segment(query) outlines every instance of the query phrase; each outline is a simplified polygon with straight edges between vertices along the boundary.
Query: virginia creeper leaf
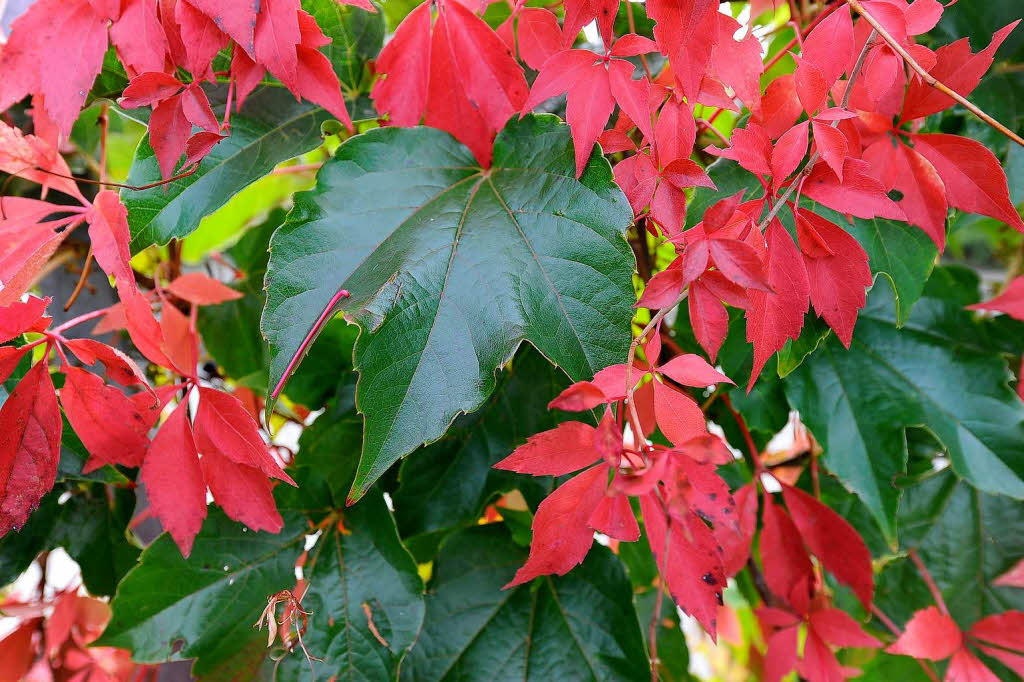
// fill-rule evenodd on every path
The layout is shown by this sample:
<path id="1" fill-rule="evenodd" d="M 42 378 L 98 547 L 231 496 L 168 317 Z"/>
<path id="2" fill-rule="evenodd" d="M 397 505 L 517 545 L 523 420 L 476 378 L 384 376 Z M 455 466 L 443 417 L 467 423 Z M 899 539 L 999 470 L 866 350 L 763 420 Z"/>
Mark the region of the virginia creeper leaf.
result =
<path id="1" fill-rule="evenodd" d="M 425 622 L 416 645 L 402 665 L 400 680 L 515 679 L 534 680 L 568 679 L 593 680 L 649 680 L 649 672 L 638 621 L 631 599 L 631 590 L 621 565 L 606 548 L 594 548 L 581 566 L 564 577 L 546 577 L 534 588 L 525 585 L 509 590 L 501 589 L 525 558 L 523 550 L 514 544 L 502 526 L 495 524 L 461 531 L 449 538 L 435 564 L 434 577 L 427 597 Z"/>
<path id="2" fill-rule="evenodd" d="M 373 13 L 332 0 L 304 0 L 303 9 L 312 15 L 320 28 L 333 41 L 319 48 L 330 60 L 343 88 L 353 92 L 358 90 L 364 77 L 364 68 L 367 62 L 378 55 L 383 45 L 386 28 L 383 12 L 378 11 Z"/>
<path id="3" fill-rule="evenodd" d="M 339 309 L 358 321 L 364 330 L 354 352 L 360 376 L 356 403 L 367 418 L 363 454 L 351 496 L 356 500 L 390 465 L 422 443 L 438 439 L 459 413 L 473 411 L 493 391 L 495 370 L 526 339 L 578 381 L 625 356 L 629 338 L 632 260 L 622 234 L 632 215 L 628 203 L 612 182 L 608 162 L 595 157 L 577 182 L 568 128 L 550 116 L 530 116 L 509 123 L 496 140 L 493 168 L 481 172 L 469 150 L 444 133 L 431 129 L 377 129 L 348 140 L 321 170 L 316 190 L 299 195 L 285 225 L 274 235 L 267 281 L 268 300 L 261 325 L 272 349 L 271 382 L 275 396 L 323 324 Z M 366 193 L 367 182 L 378 190 Z"/>

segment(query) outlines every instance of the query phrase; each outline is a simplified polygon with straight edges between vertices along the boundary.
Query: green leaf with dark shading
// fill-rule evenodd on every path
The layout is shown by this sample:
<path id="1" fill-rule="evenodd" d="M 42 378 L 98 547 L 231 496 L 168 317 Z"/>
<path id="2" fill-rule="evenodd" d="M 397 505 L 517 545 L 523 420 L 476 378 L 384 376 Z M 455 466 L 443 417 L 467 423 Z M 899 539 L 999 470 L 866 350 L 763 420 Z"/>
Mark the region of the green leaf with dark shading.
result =
<path id="1" fill-rule="evenodd" d="M 402 463 L 399 476 L 401 484 L 393 495 L 396 519 L 403 537 L 443 530 L 474 523 L 486 504 L 496 495 L 516 488 L 525 489 L 528 497 L 545 496 L 551 490 L 551 478 L 526 476 L 493 469 L 493 465 L 510 454 L 530 436 L 552 428 L 566 419 L 579 419 L 580 415 L 549 411 L 546 404 L 569 384 L 564 372 L 551 365 L 532 346 L 520 349 L 508 370 L 502 374 L 497 387 L 488 402 L 476 412 L 459 418 L 443 439 L 416 451 Z"/>
<path id="2" fill-rule="evenodd" d="M 460 531 L 449 538 L 437 560 L 428 595 L 425 622 L 417 643 L 401 667 L 401 680 L 464 681 L 550 680 L 645 681 L 651 677 L 630 586 L 620 563 L 605 547 L 593 546 L 585 562 L 564 577 L 548 577 L 508 590 L 501 590 L 525 559 L 526 551 L 516 545 L 500 523 Z"/>
<path id="3" fill-rule="evenodd" d="M 633 257 L 623 235 L 632 213 L 604 158 L 595 154 L 581 178 L 576 180 L 569 127 L 550 114 L 511 120 L 496 139 L 493 168 L 481 171 L 469 150 L 445 132 L 428 128 L 379 128 L 347 140 L 321 169 L 315 190 L 297 195 L 287 221 L 274 235 L 267 281 L 268 299 L 261 326 L 273 350 L 269 383 L 278 389 L 323 323 L 339 309 L 364 328 L 356 347 L 356 367 L 360 374 L 356 401 L 367 422 L 362 457 L 351 495 L 356 500 L 386 469 L 420 445 L 438 439 L 458 415 L 476 410 L 493 391 L 496 371 L 526 339 L 576 381 L 625 358 L 630 338 Z"/>
<path id="4" fill-rule="evenodd" d="M 902 550 L 915 549 L 940 589 L 954 619 L 965 628 L 985 616 L 1013 609 L 1024 610 L 1024 590 L 1007 586 L 994 586 L 992 582 L 1015 565 L 1024 553 L 1024 504 L 1006 497 L 986 495 L 946 470 L 906 490 L 900 509 L 900 545 Z M 911 561 L 906 557 L 887 564 L 878 579 L 877 600 L 883 611 L 900 623 L 907 621 L 915 610 L 933 603 L 928 589 Z"/>
<path id="5" fill-rule="evenodd" d="M 923 298 L 901 331 L 895 328 L 892 292 L 875 286 L 857 324 L 849 352 L 832 336 L 791 375 L 786 383 L 786 396 L 825 449 L 825 464 L 869 507 L 890 543 L 896 539 L 896 510 L 900 495 L 893 479 L 907 469 L 906 427 L 925 425 L 949 451 L 954 470 L 983 490 L 1024 499 L 1024 407 L 1007 383 L 1010 376 L 1004 359 L 985 344 L 985 328 L 964 313 L 957 302 Z M 940 279 L 947 274 L 940 269 L 936 273 Z"/>
<path id="6" fill-rule="evenodd" d="M 198 675 L 237 653 L 253 640 L 266 637 L 253 628 L 270 595 L 295 585 L 294 566 L 302 550 L 307 530 L 306 518 L 291 512 L 284 513 L 285 526 L 279 534 L 254 532 L 230 520 L 218 509 L 211 507 L 188 559 L 183 558 L 173 540 L 165 533 L 143 552 L 138 564 L 122 581 L 112 602 L 113 616 L 97 645 L 127 648 L 132 651 L 134 661 L 151 663 L 198 658 L 192 670 Z"/>
<path id="7" fill-rule="evenodd" d="M 381 494 L 372 493 L 346 511 L 339 521 L 326 527 L 304 566 L 304 576 L 309 586 L 302 598 L 303 607 L 312 613 L 303 641 L 311 655 L 321 660 L 312 662 L 316 680 L 394 680 L 399 663 L 414 642 L 424 619 L 423 585 L 412 557 L 399 540 L 394 522 Z M 310 674 L 308 663 L 300 652 L 295 652 L 282 661 L 277 673 L 277 680 L 307 680 Z"/>
<path id="8" fill-rule="evenodd" d="M 216 146 L 203 160 L 195 173 L 168 184 L 141 191 L 123 189 L 120 194 L 127 208 L 132 238 L 131 249 L 135 253 L 153 244 L 166 244 L 170 239 L 184 237 L 196 229 L 201 219 L 222 206 L 235 194 L 270 171 L 279 163 L 314 149 L 322 143 L 321 124 L 332 118 L 327 112 L 310 104 L 296 102 L 294 97 L 281 88 L 267 86 L 256 90 L 247 100 L 241 111 L 231 116 L 231 135 Z M 156 158 L 147 137 L 139 144 L 126 184 L 140 186 L 160 181 L 161 177 Z"/>
<path id="9" fill-rule="evenodd" d="M 342 4 L 334 0 L 303 0 L 302 5 L 304 10 L 311 14 L 325 34 L 333 41 L 320 49 L 330 60 L 344 91 L 357 92 L 363 82 L 366 63 L 377 56 L 382 48 L 386 31 L 385 16 L 378 6 L 376 14 L 351 6 Z"/>

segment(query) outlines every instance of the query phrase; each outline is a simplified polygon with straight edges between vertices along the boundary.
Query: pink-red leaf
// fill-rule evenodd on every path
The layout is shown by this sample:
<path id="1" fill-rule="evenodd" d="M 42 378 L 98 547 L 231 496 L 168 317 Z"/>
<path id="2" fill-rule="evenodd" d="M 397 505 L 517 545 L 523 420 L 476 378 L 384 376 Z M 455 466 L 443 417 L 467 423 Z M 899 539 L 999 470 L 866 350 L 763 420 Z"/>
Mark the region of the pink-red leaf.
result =
<path id="1" fill-rule="evenodd" d="M 73 429 L 91 456 L 84 469 L 87 473 L 108 464 L 121 464 L 127 466 L 140 466 L 149 444 L 147 434 L 149 427 L 147 419 L 123 393 L 115 388 L 105 385 L 99 377 L 79 368 L 64 367 L 65 381 L 60 394 L 61 404 Z"/>
<path id="2" fill-rule="evenodd" d="M 569 421 L 560 424 L 555 428 L 529 437 L 526 443 L 518 448 L 510 455 L 496 464 L 494 468 L 536 475 L 564 475 L 578 470 L 596 461 L 599 456 L 594 447 L 594 428 L 581 422 Z"/>
<path id="3" fill-rule="evenodd" d="M 215 501 L 229 517 L 244 524 L 254 530 L 262 530 L 272 533 L 278 533 L 283 526 L 283 520 L 277 510 L 272 493 L 273 484 L 260 469 L 239 464 L 215 452 L 204 452 L 200 462 L 204 479 Z"/>
<path id="4" fill-rule="evenodd" d="M 694 354 L 683 354 L 675 357 L 663 365 L 657 366 L 657 371 L 676 382 L 686 386 L 705 387 L 721 383 L 734 384 L 731 380 L 723 374 L 719 372 L 702 358 Z"/>
<path id="5" fill-rule="evenodd" d="M 953 619 L 939 611 L 938 607 L 930 606 L 915 613 L 895 643 L 885 650 L 890 653 L 905 655 L 935 661 L 948 658 L 961 648 L 963 639 L 961 631 Z"/>
<path id="6" fill-rule="evenodd" d="M 765 579 L 771 592 L 797 607 L 800 602 L 808 599 L 814 578 L 810 559 L 800 539 L 800 534 L 788 515 L 767 496 L 764 507 L 760 547 Z"/>
<path id="7" fill-rule="evenodd" d="M 634 542 L 639 539 L 640 531 L 636 518 L 630 505 L 628 496 L 621 494 L 605 495 L 589 519 L 589 525 L 595 530 L 615 539 L 625 542 Z"/>
<path id="8" fill-rule="evenodd" d="M 259 433 L 257 424 L 238 399 L 227 393 L 210 388 L 201 387 L 199 391 L 200 401 L 194 424 L 197 445 L 204 457 L 209 453 L 217 453 L 235 464 L 253 467 L 267 476 L 295 484 L 272 458 L 266 445 Z"/>
<path id="9" fill-rule="evenodd" d="M 204 274 L 196 272 L 184 274 L 172 281 L 164 290 L 180 298 L 196 305 L 214 305 L 241 298 L 241 293 Z"/>
<path id="10" fill-rule="evenodd" d="M 189 556 L 195 535 L 199 532 L 207 513 L 206 488 L 191 427 L 187 416 L 188 402 L 183 400 L 159 430 L 152 443 L 142 465 L 141 476 L 146 486 L 147 497 L 156 516 L 178 545 L 184 557 Z"/>

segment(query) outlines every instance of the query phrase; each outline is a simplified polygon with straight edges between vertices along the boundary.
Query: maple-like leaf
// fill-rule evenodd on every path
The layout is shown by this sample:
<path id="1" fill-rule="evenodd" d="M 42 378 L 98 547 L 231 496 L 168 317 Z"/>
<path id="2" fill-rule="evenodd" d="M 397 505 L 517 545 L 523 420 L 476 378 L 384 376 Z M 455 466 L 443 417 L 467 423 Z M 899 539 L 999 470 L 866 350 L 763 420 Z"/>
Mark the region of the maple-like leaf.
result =
<path id="1" fill-rule="evenodd" d="M 437 18 L 432 23 L 430 2 L 425 2 L 405 18 L 376 60 L 376 71 L 384 77 L 375 84 L 372 95 L 376 109 L 394 125 L 405 126 L 416 125 L 422 120 L 427 125 L 447 131 L 468 146 L 482 166 L 490 166 L 494 137 L 513 114 L 521 109 L 526 99 L 528 88 L 522 69 L 513 58 L 501 38 L 481 19 L 455 0 L 439 1 Z"/>
<path id="2" fill-rule="evenodd" d="M 33 366 L 12 391 L 0 409 L 0 536 L 6 535 L 11 529 L 21 529 L 44 495 L 52 488 L 55 481 L 60 453 L 62 422 L 55 392 L 46 362 L 41 360 Z"/>

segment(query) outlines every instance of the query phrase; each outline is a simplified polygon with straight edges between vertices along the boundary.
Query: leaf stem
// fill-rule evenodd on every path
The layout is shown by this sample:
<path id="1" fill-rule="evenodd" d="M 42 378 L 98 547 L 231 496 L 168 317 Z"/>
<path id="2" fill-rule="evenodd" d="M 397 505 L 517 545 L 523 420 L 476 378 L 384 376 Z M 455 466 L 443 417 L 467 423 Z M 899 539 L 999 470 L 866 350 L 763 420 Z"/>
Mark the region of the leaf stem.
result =
<path id="1" fill-rule="evenodd" d="M 759 451 L 753 440 L 752 435 L 743 417 L 734 406 L 729 395 L 723 392 L 721 396 L 721 400 L 736 422 L 744 439 L 754 464 L 755 471 L 755 475 L 765 472 L 765 468 L 761 460 Z"/>
<path id="2" fill-rule="evenodd" d="M 920 574 L 922 579 L 928 587 L 937 606 L 944 615 L 949 616 L 949 611 L 940 590 L 917 552 L 916 548 L 911 548 L 908 553 L 909 557 L 914 564 Z"/>
<path id="3" fill-rule="evenodd" d="M 953 90 L 934 77 L 923 68 L 863 6 L 859 0 L 846 0 L 847 4 L 865 19 L 889 46 L 893 50 L 902 57 L 905 63 L 920 76 L 925 83 L 950 97 L 970 111 L 981 120 L 1018 144 L 1024 147 L 1024 139 L 985 112 L 959 93 Z"/>

